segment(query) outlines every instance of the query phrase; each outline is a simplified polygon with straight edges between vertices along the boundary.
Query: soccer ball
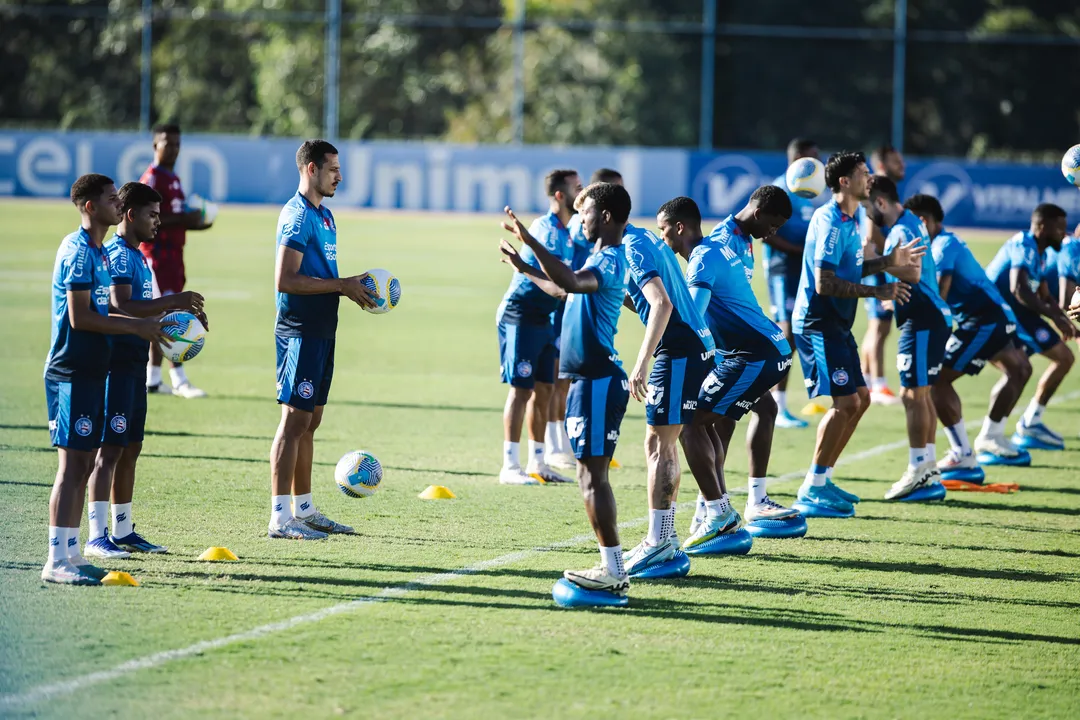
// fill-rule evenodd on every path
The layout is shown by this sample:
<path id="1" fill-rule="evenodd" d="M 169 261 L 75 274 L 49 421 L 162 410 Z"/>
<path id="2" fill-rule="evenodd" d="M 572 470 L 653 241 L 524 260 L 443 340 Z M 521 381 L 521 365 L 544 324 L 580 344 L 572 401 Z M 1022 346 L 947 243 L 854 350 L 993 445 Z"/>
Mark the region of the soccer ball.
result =
<path id="1" fill-rule="evenodd" d="M 191 313 L 185 312 L 174 312 L 164 316 L 163 321 L 173 321 L 178 324 L 164 328 L 165 334 L 172 338 L 171 342 L 162 342 L 158 344 L 164 356 L 174 363 L 181 363 L 189 361 L 196 357 L 204 347 L 207 331 L 199 319 Z"/>
<path id="2" fill-rule="evenodd" d="M 1068 182 L 1076 186 L 1080 187 L 1080 143 L 1070 148 L 1064 155 L 1061 162 L 1061 170 L 1063 175 Z"/>
<path id="3" fill-rule="evenodd" d="M 375 493 L 381 483 L 383 471 L 380 461 L 367 451 L 357 450 L 345 454 L 338 462 L 335 469 L 335 481 L 341 492 L 350 497 L 357 498 L 367 497 Z"/>
<path id="4" fill-rule="evenodd" d="M 214 222 L 218 213 L 218 205 L 209 201 L 196 194 L 194 194 L 187 199 L 186 204 L 188 210 L 201 210 L 203 225 L 208 226 Z"/>
<path id="5" fill-rule="evenodd" d="M 807 157 L 798 159 L 790 165 L 786 172 L 785 178 L 788 189 L 799 197 L 810 199 L 815 198 L 825 190 L 825 167 L 819 160 Z"/>
<path id="6" fill-rule="evenodd" d="M 376 306 L 372 308 L 364 308 L 369 312 L 375 314 L 387 313 L 398 305 L 401 295 L 401 286 L 399 280 L 386 270 L 380 269 L 367 270 L 367 277 L 362 281 L 375 298 Z"/>

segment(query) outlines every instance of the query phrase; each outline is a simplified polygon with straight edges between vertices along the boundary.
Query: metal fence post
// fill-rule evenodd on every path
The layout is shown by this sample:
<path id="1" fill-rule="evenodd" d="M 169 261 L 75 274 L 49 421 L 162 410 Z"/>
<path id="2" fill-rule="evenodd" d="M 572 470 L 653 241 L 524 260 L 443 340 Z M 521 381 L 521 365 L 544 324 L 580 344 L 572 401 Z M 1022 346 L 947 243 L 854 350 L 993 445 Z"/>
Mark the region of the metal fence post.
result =
<path id="1" fill-rule="evenodd" d="M 524 144 L 524 115 L 525 109 L 524 66 L 525 40 L 526 0 L 517 0 L 513 28 L 513 76 L 514 86 L 511 113 L 512 132 L 514 144 Z"/>
<path id="2" fill-rule="evenodd" d="M 714 98 L 716 19 L 716 0 L 703 0 L 703 22 L 701 72 L 699 133 L 699 149 L 703 151 L 712 150 Z"/>
<path id="3" fill-rule="evenodd" d="M 324 90 L 325 94 L 324 105 L 324 131 L 326 139 L 333 140 L 337 138 L 339 130 L 339 78 L 340 56 L 341 12 L 341 0 L 327 0 L 326 13 L 325 65 Z"/>
<path id="4" fill-rule="evenodd" d="M 899 150 L 903 150 L 905 114 L 906 54 L 907 30 L 907 0 L 896 0 L 895 11 L 893 41 L 894 46 L 893 69 L 891 144 Z"/>
<path id="5" fill-rule="evenodd" d="M 148 132 L 150 127 L 152 78 L 151 64 L 152 56 L 152 0 L 142 0 L 141 23 L 140 96 L 140 118 L 139 125 L 141 131 Z"/>

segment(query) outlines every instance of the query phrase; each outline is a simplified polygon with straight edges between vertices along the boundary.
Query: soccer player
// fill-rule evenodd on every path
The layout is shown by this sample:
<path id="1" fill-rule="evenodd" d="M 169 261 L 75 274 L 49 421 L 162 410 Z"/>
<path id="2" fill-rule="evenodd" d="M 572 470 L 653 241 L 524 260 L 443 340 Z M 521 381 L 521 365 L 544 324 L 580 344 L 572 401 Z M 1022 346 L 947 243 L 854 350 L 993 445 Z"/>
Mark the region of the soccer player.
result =
<path id="1" fill-rule="evenodd" d="M 719 364 L 712 368 L 700 387 L 693 422 L 682 431 L 683 449 L 702 493 L 686 547 L 703 544 L 720 535 L 738 529 L 742 518 L 729 504 L 723 472 L 727 445 L 737 420 L 750 411 L 755 415 L 747 435 L 750 458 L 750 491 L 745 512 L 748 520 L 793 518 L 799 514 L 774 502 L 767 495 L 765 483 L 777 406 L 769 390 L 790 369 L 792 350 L 780 328 L 763 313 L 750 286 L 753 258 L 750 246 L 753 237 L 771 237 L 792 216 L 792 204 L 786 192 L 773 184 L 756 189 L 743 209 L 721 221 L 707 238 L 702 238 L 699 210 L 690 198 L 677 198 L 663 206 L 657 216 L 665 242 L 688 261 L 687 278 L 694 305 L 703 316 L 718 346 Z M 717 498 L 706 494 L 712 488 L 722 494 Z"/>
<path id="2" fill-rule="evenodd" d="M 804 506 L 831 516 L 853 514 L 857 497 L 831 482 L 831 471 L 869 405 L 869 395 L 861 370 L 858 349 L 851 332 L 858 298 L 906 301 L 910 290 L 904 282 L 864 285 L 861 278 L 892 267 L 919 264 L 924 250 L 915 243 L 897 246 L 890 254 L 863 263 L 863 245 L 860 231 L 866 214 L 861 202 L 870 199 L 867 187 L 870 175 L 862 153 L 845 151 L 832 155 L 826 164 L 825 178 L 834 198 L 814 212 L 807 235 L 800 286 L 793 316 L 793 330 L 809 396 L 831 395 L 832 406 L 819 423 L 812 465 L 797 495 Z"/>
<path id="3" fill-rule="evenodd" d="M 921 219 L 901 204 L 896 184 L 886 176 L 876 175 L 869 179 L 870 217 L 886 234 L 885 253 L 891 252 L 901 245 L 917 246 L 924 250 L 920 266 L 890 267 L 889 275 L 910 285 L 910 299 L 895 309 L 896 322 L 900 332 L 897 365 L 901 381 L 901 398 L 905 407 L 909 445 L 909 463 L 903 475 L 885 494 L 885 499 L 901 499 L 916 490 L 940 480 L 935 454 L 936 414 L 931 397 L 931 387 L 939 377 L 946 346 L 952 333 L 952 312 L 940 295 L 929 233 Z"/>
<path id="4" fill-rule="evenodd" d="M 1051 297 L 1055 297 L 1062 308 L 1067 308 L 1070 304 L 1077 285 L 1080 281 L 1080 227 L 1079 225 L 1073 235 L 1065 237 L 1059 251 L 1049 248 L 1045 251 L 1044 274 Z"/>
<path id="5" fill-rule="evenodd" d="M 624 596 L 629 587 L 617 524 L 615 499 L 608 479 L 609 463 L 616 446 L 629 395 L 627 377 L 622 368 L 613 342 L 630 272 L 621 243 L 631 208 L 631 198 L 624 188 L 607 182 L 587 185 L 575 202 L 585 234 L 595 247 L 582 270 L 575 272 L 527 232 L 508 207 L 507 212 L 512 224 L 504 224 L 535 256 L 541 267 L 537 269 L 504 240 L 500 245 L 506 261 L 552 296 L 567 298 L 562 331 L 560 376 L 572 379 L 567 406 L 567 428 L 578 463 L 577 474 L 588 517 L 599 542 L 601 563 L 590 570 L 566 570 L 565 579 L 581 588 Z"/>
<path id="6" fill-rule="evenodd" d="M 183 254 L 187 230 L 198 231 L 209 229 L 210 224 L 205 223 L 201 210 L 187 208 L 180 179 L 175 173 L 175 166 L 180 150 L 180 127 L 174 124 L 161 124 L 153 129 L 154 160 L 139 180 L 162 195 L 160 218 L 161 225 L 156 237 L 142 244 L 141 251 L 150 262 L 159 295 L 165 296 L 182 292 L 186 282 Z M 191 383 L 182 364 L 173 362 L 170 372 L 171 388 L 162 382 L 161 368 L 163 356 L 156 343 L 151 346 L 146 382 L 149 393 L 172 394 L 189 399 L 205 397 L 206 393 Z"/>
<path id="7" fill-rule="evenodd" d="M 336 223 L 324 200 L 333 197 L 342 178 L 338 150 L 326 140 L 305 140 L 295 155 L 300 178 L 298 191 L 284 206 L 278 218 L 275 281 L 277 313 L 275 334 L 277 361 L 277 400 L 283 410 L 271 449 L 271 515 L 268 527 L 268 537 L 304 540 L 323 539 L 330 533 L 352 534 L 353 529 L 327 518 L 313 503 L 311 481 L 315 432 L 321 423 L 333 376 L 339 300 L 341 295 L 365 308 L 374 307 L 374 300 L 363 282 L 365 275 L 342 278 L 338 276 Z"/>
<path id="8" fill-rule="evenodd" d="M 937 416 L 944 426 L 951 448 L 937 466 L 942 473 L 965 473 L 965 479 L 981 475 L 976 453 L 990 455 L 992 464 L 1022 464 L 1027 453 L 1019 451 L 1003 437 L 995 437 L 988 432 L 992 426 L 1001 427 L 1018 400 L 1031 373 L 1031 366 L 1017 332 L 1017 323 L 1012 311 L 964 242 L 943 227 L 944 213 L 939 201 L 931 195 L 917 194 L 903 205 L 922 220 L 931 239 L 940 296 L 949 304 L 956 321 L 956 327 L 946 345 L 942 368 L 931 390 L 931 396 Z M 962 414 L 962 402 L 954 387 L 955 381 L 964 375 L 977 375 L 989 361 L 1004 374 L 992 390 L 989 409 L 973 450 L 969 442 Z"/>
<path id="9" fill-rule="evenodd" d="M 895 308 L 872 296 L 864 301 L 868 317 L 867 330 L 863 340 L 861 364 L 864 371 L 869 377 L 871 402 L 884 405 L 895 405 L 901 402 L 888 386 L 885 374 L 884 348 L 892 325 Z M 870 164 L 874 175 L 887 177 L 898 186 L 904 180 L 906 169 L 903 157 L 899 150 L 890 145 L 883 145 L 872 151 Z M 873 257 L 884 255 L 885 237 L 875 224 L 868 222 L 864 232 L 866 245 L 873 250 Z M 887 283 L 884 273 L 876 273 L 865 278 L 864 283 L 872 286 Z"/>
<path id="10" fill-rule="evenodd" d="M 1024 414 L 1017 422 L 1015 438 L 1020 446 L 1042 449 L 1061 449 L 1065 446 L 1062 436 L 1051 430 L 1041 421 L 1045 407 L 1074 363 L 1074 354 L 1061 338 L 1074 339 L 1078 332 L 1058 303 L 1057 293 L 1051 293 L 1044 278 L 1044 252 L 1048 247 L 1058 251 L 1067 233 L 1066 212 L 1057 205 L 1045 203 L 1036 207 L 1032 214 L 1029 230 L 1015 235 L 1006 242 L 987 268 L 986 273 L 1012 308 L 1020 327 L 1028 338 L 1028 354 L 1041 353 L 1051 362 L 1039 381 L 1035 394 Z M 1050 319 L 1061 333 L 1061 337 L 1044 321 L 1043 317 Z M 994 426 L 994 436 L 1003 434 L 1003 428 Z"/>
<path id="11" fill-rule="evenodd" d="M 801 273 L 803 248 L 809 223 L 817 204 L 813 200 L 798 196 L 787 187 L 786 174 L 777 178 L 773 184 L 784 189 L 787 193 L 793 208 L 792 218 L 782 226 L 776 235 L 763 239 L 764 272 L 769 295 L 773 319 L 783 331 L 790 346 L 795 347 L 791 327 L 791 315 L 794 305 Z M 772 392 L 778 408 L 776 427 L 785 428 L 805 428 L 809 424 L 805 421 L 792 415 L 787 406 L 786 394 L 789 375 L 784 375 Z M 819 159 L 820 153 L 817 143 L 810 139 L 796 138 L 789 143 L 787 149 L 788 166 L 801 158 Z"/>
<path id="12" fill-rule="evenodd" d="M 562 321 L 558 299 L 547 294 L 525 273 L 515 272 L 496 314 L 503 382 L 510 386 L 503 416 L 504 436 L 503 462 L 499 478 L 501 484 L 520 485 L 574 482 L 549 468 L 545 456 L 545 437 L 551 417 L 556 365 L 558 355 L 553 323 Z M 553 170 L 545 179 L 550 211 L 533 222 L 529 229 L 530 235 L 569 266 L 572 256 L 572 243 L 567 225 L 574 213 L 574 201 L 582 187 L 577 170 Z M 529 455 L 525 471 L 521 468 L 519 446 L 523 423 L 529 427 Z M 522 258 L 536 269 L 540 265 L 531 250 L 527 247 L 522 250 Z M 562 451 L 561 437 L 556 436 L 556 452 Z"/>
<path id="13" fill-rule="evenodd" d="M 148 541 L 136 533 L 132 513 L 132 502 L 136 464 L 142 448 L 147 408 L 145 375 L 150 343 L 135 335 L 119 335 L 114 338 L 106 388 L 104 437 L 89 481 L 88 502 L 89 538 L 84 550 L 85 556 L 104 559 L 127 558 L 133 552 L 165 553 L 168 548 Z M 121 220 L 115 234 L 104 244 L 111 278 L 111 305 L 131 317 L 152 317 L 171 310 L 180 310 L 194 313 L 208 327 L 203 309 L 204 298 L 197 293 L 187 291 L 154 299 L 150 267 L 139 249 L 139 243 L 152 241 L 159 225 L 160 195 L 146 184 L 131 182 L 120 188 Z M 111 495 L 112 533 L 107 532 Z"/>
<path id="14" fill-rule="evenodd" d="M 120 203 L 114 181 L 104 175 L 90 174 L 79 177 L 71 188 L 70 198 L 81 214 L 81 227 L 63 239 L 56 255 L 52 285 L 52 327 L 50 349 L 45 366 L 44 380 L 51 441 L 58 450 L 58 468 L 49 503 L 49 556 L 40 576 L 44 582 L 78 585 L 98 585 L 107 572 L 90 564 L 79 552 L 79 530 L 85 492 L 102 436 L 112 335 L 134 334 L 148 342 L 167 340 L 162 323 L 156 318 L 138 319 L 112 314 L 110 303 L 110 279 L 107 257 L 102 245 L 109 228 L 120 221 Z"/>

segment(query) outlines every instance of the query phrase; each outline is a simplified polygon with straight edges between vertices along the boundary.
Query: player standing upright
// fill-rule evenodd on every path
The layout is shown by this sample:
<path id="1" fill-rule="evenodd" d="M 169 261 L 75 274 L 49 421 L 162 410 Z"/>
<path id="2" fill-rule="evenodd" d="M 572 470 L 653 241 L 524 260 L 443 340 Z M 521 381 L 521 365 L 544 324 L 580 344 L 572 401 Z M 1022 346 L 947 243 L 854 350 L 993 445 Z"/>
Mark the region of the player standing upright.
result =
<path id="1" fill-rule="evenodd" d="M 545 436 L 548 432 L 558 353 L 553 323 L 561 323 L 562 313 L 557 299 L 547 294 L 525 273 L 516 271 L 498 309 L 496 317 L 500 350 L 502 381 L 510 386 L 503 416 L 504 434 L 503 460 L 499 482 L 514 485 L 534 485 L 548 482 L 565 483 L 572 482 L 547 466 Z M 553 170 L 545 179 L 550 211 L 534 221 L 529 230 L 532 237 L 569 267 L 572 257 L 572 243 L 567 226 L 574 213 L 574 201 L 582 187 L 576 170 Z M 519 446 L 523 423 L 528 425 L 529 455 L 525 470 L 521 469 Z M 536 268 L 540 265 L 530 247 L 522 249 L 523 260 Z M 562 451 L 561 436 L 555 436 L 556 452 Z"/>
<path id="2" fill-rule="evenodd" d="M 295 157 L 300 177 L 298 192 L 284 205 L 278 219 L 275 282 L 277 312 L 275 334 L 277 362 L 277 400 L 283 410 L 271 450 L 271 513 L 268 537 L 306 540 L 326 538 L 328 533 L 353 533 L 350 527 L 332 521 L 316 508 L 312 499 L 311 477 L 314 451 L 314 433 L 321 423 L 333 376 L 339 301 L 341 295 L 366 308 L 376 305 L 362 280 L 367 276 L 338 277 L 336 223 L 324 200 L 333 197 L 342 177 L 337 148 L 323 140 L 308 140 L 299 147 Z"/>
<path id="3" fill-rule="evenodd" d="M 924 250 L 913 244 L 899 246 L 890 254 L 864 263 L 861 230 L 865 215 L 862 202 L 868 199 L 869 172 L 862 153 L 842 151 L 828 158 L 824 176 L 834 198 L 815 212 L 807 235 L 801 279 L 793 317 L 793 329 L 809 396 L 832 395 L 832 407 L 819 423 L 812 467 L 798 493 L 799 499 L 808 514 L 851 516 L 858 498 L 831 482 L 832 470 L 870 402 L 861 370 L 858 349 L 851 332 L 859 297 L 904 301 L 909 297 L 908 286 L 901 282 L 870 286 L 861 283 L 863 277 L 892 267 L 920 263 Z"/>
<path id="4" fill-rule="evenodd" d="M 589 519 L 599 543 L 601 563 L 592 569 L 564 572 L 565 579 L 581 588 L 624 596 L 630 588 L 618 532 L 615 499 L 608 479 L 609 463 L 619 437 L 620 427 L 629 396 L 627 377 L 622 368 L 613 342 L 630 272 L 621 243 L 631 208 L 630 196 L 623 187 L 609 183 L 599 183 L 586 186 L 574 204 L 582 217 L 583 231 L 595 248 L 582 270 L 575 272 L 527 232 L 508 207 L 507 212 L 512 224 L 503 225 L 533 252 L 542 269 L 535 268 L 504 240 L 500 246 L 506 261 L 554 297 L 567 297 L 562 330 L 560 376 L 572 379 L 567 406 L 567 428 L 578 463 L 578 480 Z"/>
<path id="5" fill-rule="evenodd" d="M 106 573 L 79 554 L 79 530 L 86 487 L 102 437 L 106 396 L 106 383 L 111 353 L 111 335 L 134 334 L 152 343 L 167 339 L 159 319 L 137 319 L 111 314 L 108 260 L 102 244 L 110 226 L 120 221 L 120 203 L 113 180 L 103 175 L 91 174 L 79 177 L 71 188 L 71 199 L 81 214 L 81 227 L 64 238 L 56 254 L 52 284 L 52 325 L 50 349 L 45 366 L 44 381 L 51 441 L 58 451 L 58 468 L 49 503 L 49 552 L 41 574 L 42 581 L 65 584 L 98 585 Z"/>
<path id="6" fill-rule="evenodd" d="M 891 267 L 887 273 L 911 286 L 910 299 L 895 309 L 895 318 L 900 332 L 897 365 L 901 381 L 901 397 L 905 407 L 909 445 L 909 463 L 902 477 L 885 494 L 886 499 L 901 499 L 921 487 L 930 485 L 940 478 L 935 455 L 936 414 L 931 397 L 931 387 L 938 378 L 952 329 L 952 312 L 940 296 L 929 234 L 921 219 L 901 204 L 896 186 L 887 176 L 875 175 L 869 180 L 870 214 L 872 221 L 887 234 L 885 252 L 891 252 L 901 245 L 913 245 L 924 250 L 920 266 Z"/>
<path id="7" fill-rule="evenodd" d="M 1015 235 L 1006 242 L 987 268 L 986 273 L 1010 305 L 1021 328 L 1027 336 L 1029 354 L 1040 353 L 1051 362 L 1040 378 L 1035 394 L 1024 414 L 1017 422 L 1014 438 L 1024 448 L 1061 449 L 1065 446 L 1062 436 L 1049 429 L 1041 420 L 1045 407 L 1074 363 L 1074 356 L 1071 350 L 1042 318 L 1046 317 L 1053 322 L 1066 340 L 1076 338 L 1077 330 L 1058 304 L 1057 293 L 1050 293 L 1044 278 L 1045 264 L 1044 253 L 1048 247 L 1058 251 L 1067 233 L 1066 212 L 1057 205 L 1045 203 L 1036 207 L 1032 214 L 1029 230 Z M 1003 434 L 1003 428 L 994 426 L 993 434 Z"/>
<path id="8" fill-rule="evenodd" d="M 180 127 L 174 124 L 162 124 L 153 129 L 154 160 L 139 180 L 158 192 L 162 196 L 159 230 L 155 239 L 142 243 L 141 250 L 150 263 L 160 296 L 165 296 L 182 292 L 186 282 L 183 253 L 188 230 L 204 230 L 210 227 L 204 220 L 201 210 L 187 208 L 180 179 L 174 171 L 180 150 Z M 191 383 L 182 364 L 173 362 L 170 372 L 171 388 L 162 382 L 161 369 L 163 355 L 157 345 L 153 344 L 150 351 L 151 361 L 147 368 L 147 384 L 149 392 L 178 395 L 188 399 L 205 397 L 206 393 Z"/>
<path id="9" fill-rule="evenodd" d="M 796 195 L 787 186 L 786 175 L 781 175 L 772 183 L 786 191 L 791 202 L 793 210 L 791 219 L 784 224 L 775 235 L 763 239 L 763 263 L 773 319 L 783 331 L 790 346 L 795 347 L 791 327 L 791 316 L 794 306 L 801 274 L 803 249 L 809 223 L 817 206 L 813 200 Z M 809 423 L 792 415 L 788 409 L 786 394 L 790 371 L 778 383 L 773 393 L 778 409 L 776 428 L 805 428 Z M 788 143 L 787 160 L 789 166 L 796 161 L 803 158 L 819 159 L 820 153 L 817 143 L 813 140 L 797 138 Z"/>

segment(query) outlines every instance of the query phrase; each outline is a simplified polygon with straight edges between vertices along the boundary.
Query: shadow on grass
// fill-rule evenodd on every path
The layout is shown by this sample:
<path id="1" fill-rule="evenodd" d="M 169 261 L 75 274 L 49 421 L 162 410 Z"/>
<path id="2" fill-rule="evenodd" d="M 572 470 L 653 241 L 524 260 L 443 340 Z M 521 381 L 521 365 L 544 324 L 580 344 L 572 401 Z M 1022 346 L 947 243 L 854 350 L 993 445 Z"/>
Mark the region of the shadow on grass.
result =
<path id="1" fill-rule="evenodd" d="M 0 480 L 0 485 L 28 486 L 33 487 L 42 487 L 51 488 L 53 484 L 52 482 L 34 482 L 24 481 L 4 480 Z"/>
<path id="2" fill-rule="evenodd" d="M 853 519 L 880 522 L 888 522 L 926 524 L 932 525 L 938 528 L 942 527 L 942 520 L 938 519 L 910 518 L 902 518 L 859 514 Z M 1080 530 L 1045 528 L 1014 524 L 1010 523 L 1006 528 L 1011 531 L 1052 534 L 1080 534 Z M 997 531 L 1003 530 L 1002 522 L 981 522 L 949 518 L 948 525 L 955 526 L 978 528 L 991 528 Z"/>
<path id="3" fill-rule="evenodd" d="M 386 402 L 338 399 L 334 398 L 330 404 L 337 405 L 389 409 L 483 413 L 496 413 L 502 415 L 503 407 L 484 407 L 432 404 Z M 270 405 L 276 402 L 273 397 L 259 396 L 245 396 L 215 395 L 212 399 L 252 402 L 257 402 Z"/>
<path id="4" fill-rule="evenodd" d="M 879 540 L 856 538 L 833 537 L 816 535 L 812 536 L 807 535 L 800 542 L 835 542 L 855 544 L 882 543 L 892 546 L 896 545 L 932 548 L 936 550 L 956 550 L 982 552 L 1003 552 L 1011 554 L 1026 554 L 1042 556 L 1080 559 L 1080 553 L 1069 552 L 1062 550 L 1048 550 L 1026 549 L 1011 547 L 993 547 L 985 546 L 929 543 L 917 542 L 910 540 L 883 539 Z"/>
<path id="5" fill-rule="evenodd" d="M 144 434 L 149 437 L 201 438 L 213 438 L 272 441 L 273 435 L 262 436 L 246 435 L 241 434 L 174 431 L 153 430 L 147 429 Z M 48 432 L 47 425 L 22 425 L 0 424 L 0 429 Z"/>
<path id="6" fill-rule="evenodd" d="M 769 562 L 790 563 L 832 567 L 836 568 L 885 572 L 906 573 L 920 575 L 934 575 L 1028 582 L 1063 582 L 1076 581 L 1080 576 L 1075 574 L 1009 569 L 983 569 L 961 566 L 949 566 L 936 563 L 894 562 L 836 558 L 814 558 L 777 554 L 756 556 L 758 560 Z"/>
<path id="7" fill-rule="evenodd" d="M 1052 488 L 1021 484 L 1020 493 L 1047 493 L 1071 495 L 1080 495 L 1080 488 L 1067 487 L 1065 488 Z M 1057 467 L 1056 469 L 1072 472 L 1076 471 L 1075 467 L 1068 468 L 1064 467 Z"/>

